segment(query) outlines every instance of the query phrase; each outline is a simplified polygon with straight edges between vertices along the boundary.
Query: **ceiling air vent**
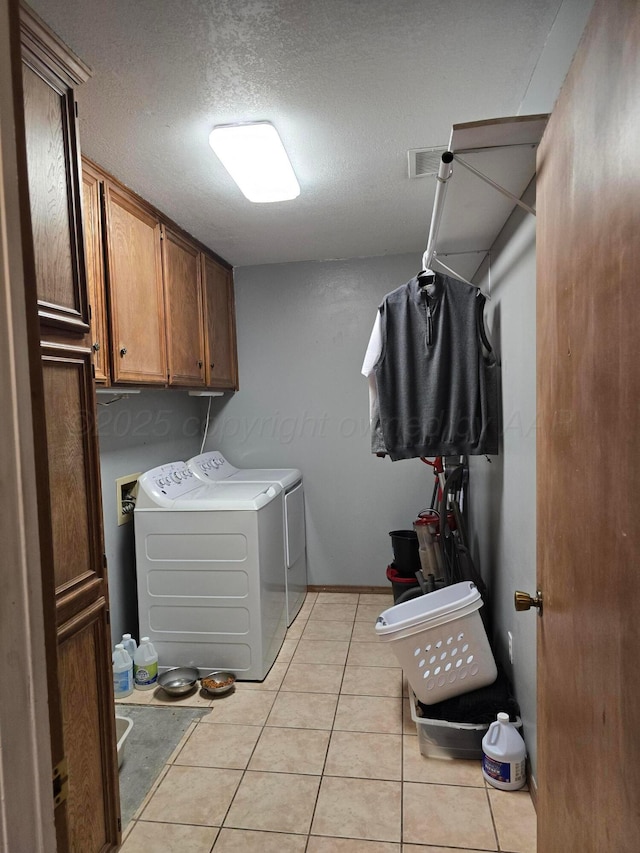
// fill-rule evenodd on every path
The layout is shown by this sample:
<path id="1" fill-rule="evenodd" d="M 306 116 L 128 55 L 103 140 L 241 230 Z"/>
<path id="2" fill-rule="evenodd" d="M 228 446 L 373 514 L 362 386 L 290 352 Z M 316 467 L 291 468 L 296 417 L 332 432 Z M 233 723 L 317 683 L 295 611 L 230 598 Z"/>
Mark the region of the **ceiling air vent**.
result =
<path id="1" fill-rule="evenodd" d="M 436 175 L 439 169 L 442 154 L 448 149 L 445 147 L 434 147 L 430 148 L 409 149 L 408 156 L 409 178 L 418 178 Z"/>

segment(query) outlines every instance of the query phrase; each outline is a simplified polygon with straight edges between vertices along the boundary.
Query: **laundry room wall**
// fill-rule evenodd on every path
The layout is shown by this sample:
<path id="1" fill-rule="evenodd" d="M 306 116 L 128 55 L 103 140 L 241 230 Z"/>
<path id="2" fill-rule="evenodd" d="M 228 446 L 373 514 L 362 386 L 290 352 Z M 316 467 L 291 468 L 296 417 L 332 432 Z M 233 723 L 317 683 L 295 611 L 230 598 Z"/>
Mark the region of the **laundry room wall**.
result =
<path id="1" fill-rule="evenodd" d="M 156 466 L 175 460 L 185 460 L 199 451 L 205 403 L 202 398 L 189 397 L 186 391 L 157 389 L 143 391 L 137 395 L 113 401 L 115 395 L 98 394 L 98 417 L 105 547 L 107 557 L 112 639 L 115 644 L 125 632 L 138 633 L 137 601 L 133 521 L 117 526 L 116 479 L 129 474 L 143 473 Z"/>
<path id="2" fill-rule="evenodd" d="M 535 218 L 518 208 L 510 218 L 491 251 L 490 286 L 488 262 L 475 279 L 491 297 L 485 313 L 488 329 L 501 366 L 502 402 L 502 429 L 500 453 L 488 464 L 482 458 L 470 457 L 470 523 L 474 556 L 478 561 L 488 588 L 496 653 L 511 679 L 521 710 L 525 738 L 534 774 L 536 766 L 536 612 L 515 613 L 513 598 L 516 588 L 534 593 L 536 581 L 536 291 Z M 535 202 L 532 186 L 523 198 L 531 204 Z M 508 631 L 512 634 L 513 662 L 509 658 Z"/>
<path id="3" fill-rule="evenodd" d="M 409 280 L 419 270 L 420 254 L 337 261 L 296 263 L 235 269 L 240 391 L 230 399 L 214 400 L 207 449 L 219 449 L 238 467 L 297 467 L 304 473 L 309 585 L 387 585 L 386 568 L 392 558 L 389 530 L 410 528 L 417 512 L 430 503 L 433 479 L 429 469 L 417 459 L 393 462 L 371 455 L 367 380 L 359 373 L 379 303 L 387 293 Z"/>

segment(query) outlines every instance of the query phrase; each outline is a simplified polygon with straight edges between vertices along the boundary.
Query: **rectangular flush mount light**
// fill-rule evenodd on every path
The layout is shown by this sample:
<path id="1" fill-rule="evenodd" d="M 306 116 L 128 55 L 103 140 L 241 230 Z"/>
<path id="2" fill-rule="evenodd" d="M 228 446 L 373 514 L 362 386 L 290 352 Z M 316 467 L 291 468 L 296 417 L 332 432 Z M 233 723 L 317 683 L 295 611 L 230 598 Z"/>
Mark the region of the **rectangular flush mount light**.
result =
<path id="1" fill-rule="evenodd" d="M 253 202 L 273 202 L 294 199 L 300 194 L 300 188 L 288 157 L 276 128 L 268 121 L 215 126 L 209 137 L 210 145 L 246 198 Z"/>

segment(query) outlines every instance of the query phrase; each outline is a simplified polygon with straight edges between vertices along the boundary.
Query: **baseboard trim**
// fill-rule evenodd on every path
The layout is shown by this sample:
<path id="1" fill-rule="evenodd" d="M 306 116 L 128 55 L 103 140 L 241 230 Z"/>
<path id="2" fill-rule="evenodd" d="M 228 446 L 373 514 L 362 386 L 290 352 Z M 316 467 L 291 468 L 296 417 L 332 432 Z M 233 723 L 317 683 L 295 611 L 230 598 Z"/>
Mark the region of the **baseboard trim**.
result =
<path id="1" fill-rule="evenodd" d="M 393 593 L 390 586 L 383 587 L 379 586 L 331 585 L 310 585 L 306 587 L 308 592 L 322 592 L 345 593 L 385 594 L 389 595 Z"/>
<path id="2" fill-rule="evenodd" d="M 527 770 L 527 782 L 530 794 L 535 809 L 537 813 L 538 794 L 537 785 L 535 778 L 531 773 L 531 768 L 528 763 Z"/>

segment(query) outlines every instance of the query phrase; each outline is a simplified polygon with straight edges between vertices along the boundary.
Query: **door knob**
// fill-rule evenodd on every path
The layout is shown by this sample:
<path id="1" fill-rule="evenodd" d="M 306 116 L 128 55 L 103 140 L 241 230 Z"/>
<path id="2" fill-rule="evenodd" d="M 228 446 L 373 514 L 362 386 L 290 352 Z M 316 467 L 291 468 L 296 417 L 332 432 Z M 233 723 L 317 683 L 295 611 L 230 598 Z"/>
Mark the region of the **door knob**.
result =
<path id="1" fill-rule="evenodd" d="M 514 604 L 516 611 L 521 611 L 528 610 L 532 607 L 538 609 L 538 615 L 542 615 L 543 602 L 542 597 L 542 593 L 538 590 L 535 597 L 533 597 L 526 592 L 516 591 L 514 595 Z"/>

